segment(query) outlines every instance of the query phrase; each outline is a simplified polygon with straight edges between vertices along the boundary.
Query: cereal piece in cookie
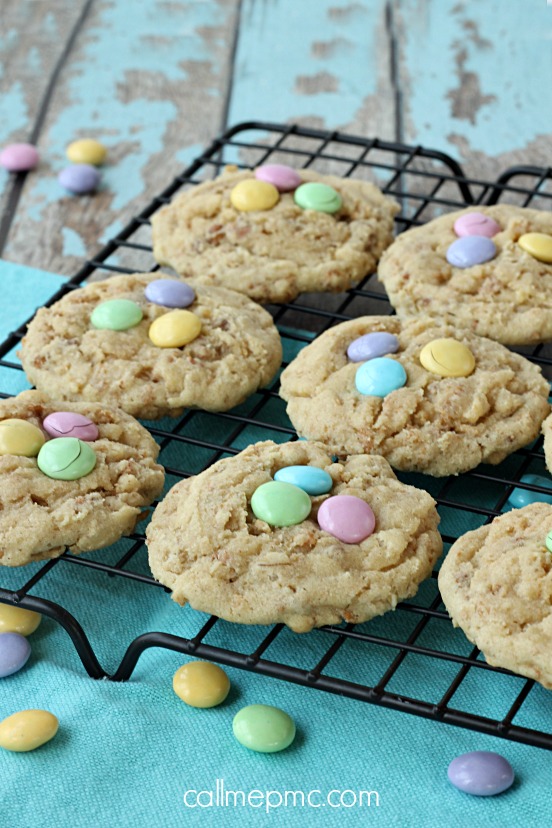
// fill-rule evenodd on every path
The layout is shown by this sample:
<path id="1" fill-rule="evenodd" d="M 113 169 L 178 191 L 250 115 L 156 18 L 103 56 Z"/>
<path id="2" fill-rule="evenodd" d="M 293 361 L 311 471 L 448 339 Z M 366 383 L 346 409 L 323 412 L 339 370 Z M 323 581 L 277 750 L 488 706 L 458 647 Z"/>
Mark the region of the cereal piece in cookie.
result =
<path id="1" fill-rule="evenodd" d="M 397 203 L 383 195 L 377 187 L 368 182 L 318 174 L 312 170 L 297 170 L 281 165 L 266 165 L 254 171 L 229 168 L 219 177 L 184 192 L 152 216 L 154 255 L 161 264 L 169 265 L 178 273 L 206 285 L 221 285 L 244 293 L 259 302 L 286 302 L 307 291 L 343 291 L 372 272 L 382 252 L 393 240 L 393 219 L 399 208 Z"/>
<path id="2" fill-rule="evenodd" d="M 298 433 L 310 440 L 321 441 L 337 456 L 362 453 L 381 454 L 398 470 L 423 472 L 437 477 L 468 471 L 482 462 L 496 464 L 538 436 L 543 419 L 551 412 L 548 402 L 549 387 L 539 367 L 497 343 L 429 318 L 402 322 L 397 317 L 372 317 L 354 319 L 331 328 L 302 350 L 281 375 L 281 395 L 288 403 L 287 412 Z"/>
<path id="3" fill-rule="evenodd" d="M 442 216 L 423 225 L 400 234 L 382 256 L 378 270 L 378 277 L 384 284 L 391 303 L 401 318 L 430 316 L 440 319 L 445 317 L 453 324 L 507 345 L 533 344 L 552 340 L 552 213 L 503 204 L 497 206 L 469 208 Z"/>
<path id="4" fill-rule="evenodd" d="M 66 550 L 76 554 L 110 545 L 131 532 L 163 487 L 164 471 L 156 462 L 159 448 L 147 431 L 130 415 L 102 404 L 53 402 L 37 391 L 28 391 L 0 402 L 0 565 L 18 566 L 43 559 L 59 557 Z"/>
<path id="5" fill-rule="evenodd" d="M 443 546 L 437 529 L 439 518 L 432 497 L 426 492 L 399 482 L 383 457 L 358 455 L 336 464 L 323 446 L 304 442 L 279 444 L 268 441 L 250 446 L 235 457 L 219 461 L 199 475 L 176 484 L 157 507 L 147 532 L 150 566 L 155 577 L 172 590 L 174 600 L 234 622 L 253 624 L 285 623 L 296 632 L 307 632 L 313 627 L 345 621 L 357 624 L 396 607 L 398 602 L 415 594 L 420 582 L 429 576 Z"/>
<path id="6" fill-rule="evenodd" d="M 252 393 L 271 380 L 280 365 L 282 352 L 279 335 L 270 315 L 258 305 L 241 294 L 221 288 L 187 284 L 179 280 L 155 274 L 131 274 L 93 283 L 69 293 L 53 305 L 38 311 L 22 341 L 21 358 L 27 377 L 42 391 L 54 399 L 100 401 L 116 406 L 139 418 L 156 419 L 166 415 L 179 415 L 186 408 L 195 407 L 213 411 L 224 411 L 242 402 Z"/>
<path id="7" fill-rule="evenodd" d="M 439 585 L 443 600 L 455 626 L 459 626 L 470 640 L 481 650 L 489 664 L 507 669 L 533 679 L 552 690 L 552 557 L 547 537 L 552 530 L 552 504 L 535 503 L 495 518 L 492 523 L 465 534 L 453 544 L 440 570 Z"/>

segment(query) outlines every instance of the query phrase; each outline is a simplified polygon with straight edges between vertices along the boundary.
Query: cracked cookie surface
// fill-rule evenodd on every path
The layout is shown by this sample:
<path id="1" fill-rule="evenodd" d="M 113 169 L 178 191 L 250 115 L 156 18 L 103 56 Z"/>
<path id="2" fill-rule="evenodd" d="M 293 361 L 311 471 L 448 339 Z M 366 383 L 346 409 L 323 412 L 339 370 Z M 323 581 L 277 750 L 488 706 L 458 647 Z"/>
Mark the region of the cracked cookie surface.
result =
<path id="1" fill-rule="evenodd" d="M 467 533 L 454 543 L 441 567 L 439 575 L 439 586 L 444 603 L 453 621 L 482 652 L 489 664 L 505 668 L 533 679 L 552 690 L 552 557 L 545 544 L 545 538 L 552 529 L 552 506 L 544 503 L 534 503 L 523 508 L 514 510 L 494 519 L 492 523 Z"/>
<path id="2" fill-rule="evenodd" d="M 197 338 L 180 348 L 157 347 L 148 336 L 150 325 L 172 309 L 145 300 L 144 291 L 147 284 L 166 275 L 156 273 L 118 276 L 72 291 L 52 306 L 38 311 L 22 341 L 21 358 L 26 374 L 39 390 L 58 400 L 102 401 L 143 419 L 156 419 L 168 414 L 175 416 L 190 407 L 222 412 L 244 401 L 249 395 L 272 379 L 281 362 L 281 344 L 279 335 L 270 315 L 261 307 L 241 294 L 221 288 L 194 285 L 196 300 L 185 309 L 192 312 L 201 320 L 201 332 Z M 91 314 L 100 303 L 114 299 L 128 299 L 138 304 L 143 313 L 142 321 L 126 331 L 97 329 L 90 322 Z"/>
<path id="3" fill-rule="evenodd" d="M 304 632 L 316 626 L 344 621 L 359 623 L 394 608 L 399 601 L 416 594 L 419 583 L 429 576 L 443 546 L 437 528 L 439 519 L 433 498 L 425 491 L 398 482 L 388 463 L 379 456 L 356 456 L 335 464 L 323 446 L 301 442 L 278 444 L 268 441 L 252 445 L 234 457 L 219 461 L 199 475 L 176 484 L 157 507 L 147 531 L 150 567 L 156 579 L 170 588 L 175 601 L 235 622 L 254 624 L 286 623 L 293 631 Z M 284 466 L 309 465 L 326 470 L 334 482 L 330 493 L 312 497 L 312 511 L 301 524 L 276 528 L 254 516 L 250 504 L 253 493 Z M 376 518 L 375 531 L 359 544 L 345 543 L 320 528 L 316 519 L 318 508 L 330 495 L 351 494 L 368 502 Z"/>
<path id="4" fill-rule="evenodd" d="M 230 195 L 235 184 L 253 178 L 253 171 L 227 171 L 213 181 L 205 182 L 183 193 L 152 216 L 154 255 L 159 263 L 168 265 L 181 275 L 207 285 L 218 284 L 244 293 L 259 302 L 286 302 L 307 291 L 325 291 L 338 292 L 346 289 L 373 271 L 382 252 L 393 241 L 393 219 L 400 206 L 369 182 L 322 175 L 308 169 L 297 171 L 303 182 L 319 182 L 331 186 L 340 194 L 343 204 L 335 214 L 303 209 L 296 204 L 292 192 L 280 193 L 279 201 L 272 209 L 243 212 L 232 206 Z"/>
<path id="5" fill-rule="evenodd" d="M 89 474 L 76 480 L 51 479 L 39 470 L 36 458 L 7 454 L 0 456 L 0 565 L 17 566 L 43 559 L 59 557 L 66 549 L 75 555 L 109 545 L 133 531 L 146 506 L 151 504 L 163 487 L 164 469 L 155 462 L 160 448 L 143 426 L 125 412 L 99 404 L 53 402 L 39 392 L 28 391 L 0 402 L 0 421 L 12 418 L 22 419 L 41 429 L 44 418 L 55 411 L 76 412 L 90 418 L 99 429 L 99 437 L 88 444 L 96 453 L 96 466 Z"/>
<path id="6" fill-rule="evenodd" d="M 332 327 L 303 349 L 281 375 L 281 395 L 288 403 L 287 412 L 298 433 L 308 439 L 322 442 L 336 455 L 365 453 L 381 454 L 397 469 L 444 476 L 469 470 L 482 462 L 496 464 L 538 436 L 543 419 L 551 412 L 548 402 L 549 386 L 538 367 L 498 343 L 429 319 L 401 322 L 397 317 L 373 317 L 355 319 Z M 347 348 L 358 336 L 377 331 L 386 331 L 398 336 L 399 352 L 387 356 L 402 363 L 407 375 L 406 385 L 383 397 L 365 395 L 356 390 L 355 377 L 359 364 L 348 360 Z M 424 345 L 438 338 L 453 338 L 467 345 L 475 357 L 476 368 L 468 377 L 441 377 L 425 369 L 420 362 L 420 352 Z"/>

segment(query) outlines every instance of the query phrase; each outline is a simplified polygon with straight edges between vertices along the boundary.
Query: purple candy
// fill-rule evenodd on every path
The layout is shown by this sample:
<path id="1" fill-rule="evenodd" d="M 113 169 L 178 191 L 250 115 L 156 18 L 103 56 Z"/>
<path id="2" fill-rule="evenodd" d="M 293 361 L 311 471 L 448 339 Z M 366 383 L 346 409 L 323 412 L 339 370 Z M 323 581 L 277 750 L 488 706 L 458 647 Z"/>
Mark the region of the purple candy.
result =
<path id="1" fill-rule="evenodd" d="M 186 308 L 195 301 L 195 292 L 188 284 L 171 279 L 159 279 L 151 282 L 145 287 L 145 296 L 147 300 L 161 306 L 175 308 Z"/>
<path id="2" fill-rule="evenodd" d="M 284 192 L 293 190 L 301 184 L 302 180 L 300 176 L 296 170 L 288 166 L 279 164 L 267 164 L 256 169 L 255 176 L 257 179 L 271 184 L 277 188 L 279 192 Z"/>
<path id="3" fill-rule="evenodd" d="M 453 228 L 458 237 L 462 237 L 475 235 L 489 238 L 497 234 L 501 229 L 500 225 L 489 216 L 479 212 L 470 212 L 459 217 L 454 223 Z"/>
<path id="4" fill-rule="evenodd" d="M 16 143 L 7 146 L 0 154 L 0 165 L 11 172 L 27 171 L 33 169 L 38 163 L 39 159 L 39 155 L 35 146 L 25 143 Z"/>
<path id="5" fill-rule="evenodd" d="M 98 427 L 87 417 L 81 414 L 72 412 L 54 412 L 44 419 L 42 424 L 45 431 L 52 437 L 75 437 L 81 440 L 89 442 L 97 439 L 99 434 Z"/>
<path id="6" fill-rule="evenodd" d="M 73 164 L 65 168 L 59 173 L 58 178 L 60 185 L 70 192 L 77 194 L 82 194 L 90 192 L 96 189 L 100 180 L 100 173 L 94 166 L 87 164 Z"/>
<path id="7" fill-rule="evenodd" d="M 514 772 L 509 762 L 499 754 L 488 751 L 474 751 L 459 756 L 452 760 L 448 768 L 448 780 L 461 791 L 477 796 L 490 796 L 498 794 L 509 788 L 514 780 Z"/>
<path id="8" fill-rule="evenodd" d="M 493 258 L 496 254 L 496 247 L 492 239 L 482 236 L 473 235 L 460 238 L 453 242 L 449 247 L 446 254 L 447 261 L 452 265 L 459 268 L 466 268 L 483 263 Z"/>
<path id="9" fill-rule="evenodd" d="M 397 337 L 393 334 L 385 332 L 372 332 L 364 335 L 356 339 L 348 345 L 347 354 L 348 358 L 353 362 L 362 362 L 388 354 L 397 352 L 399 348 L 399 342 Z"/>
<path id="10" fill-rule="evenodd" d="M 24 636 L 15 632 L 6 632 L 0 634 L 0 679 L 13 674 L 22 668 L 28 660 L 31 650 L 30 644 Z"/>
<path id="11" fill-rule="evenodd" d="M 363 500 L 353 495 L 338 495 L 327 498 L 320 506 L 317 517 L 320 528 L 346 543 L 359 543 L 373 533 L 375 526 L 375 517 L 371 507 Z"/>

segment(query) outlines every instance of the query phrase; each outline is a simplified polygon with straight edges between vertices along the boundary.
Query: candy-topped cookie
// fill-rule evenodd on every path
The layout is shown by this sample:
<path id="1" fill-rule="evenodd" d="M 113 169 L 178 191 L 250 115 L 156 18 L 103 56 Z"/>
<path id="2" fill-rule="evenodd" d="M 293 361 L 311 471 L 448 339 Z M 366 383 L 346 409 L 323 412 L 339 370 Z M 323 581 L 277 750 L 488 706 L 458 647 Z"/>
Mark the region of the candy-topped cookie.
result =
<path id="1" fill-rule="evenodd" d="M 281 395 L 288 403 L 288 415 L 300 435 L 326 444 L 331 452 L 340 456 L 360 453 L 381 454 L 397 469 L 441 476 L 467 471 L 482 462 L 495 464 L 539 435 L 542 420 L 549 414 L 549 386 L 538 367 L 498 343 L 432 319 L 404 321 L 389 316 L 360 318 L 334 326 L 302 350 L 281 375 Z"/>
<path id="2" fill-rule="evenodd" d="M 111 544 L 133 531 L 136 524 L 144 515 L 144 510 L 161 492 L 164 480 L 164 469 L 156 463 L 159 447 L 144 427 L 124 411 L 100 404 L 53 402 L 37 391 L 27 391 L 0 402 L 0 565 L 18 566 L 42 559 L 58 557 L 67 549 L 74 554 L 91 551 Z"/>
<path id="3" fill-rule="evenodd" d="M 218 462 L 200 474 L 175 485 L 157 507 L 146 533 L 150 564 L 154 577 L 171 589 L 174 601 L 234 622 L 254 624 L 284 623 L 297 632 L 305 632 L 317 626 L 345 621 L 357 624 L 396 607 L 398 602 L 415 594 L 420 582 L 429 576 L 443 546 L 437 528 L 439 519 L 433 498 L 425 491 L 400 483 L 383 457 L 354 456 L 341 463 L 334 462 L 323 446 L 300 441 L 278 445 L 270 441 L 252 445 L 235 456 Z"/>
<path id="4" fill-rule="evenodd" d="M 186 408 L 195 407 L 213 411 L 226 410 L 244 401 L 249 395 L 272 379 L 281 362 L 281 342 L 271 316 L 261 307 L 241 294 L 221 288 L 187 283 L 158 273 L 124 275 L 93 283 L 69 293 L 51 307 L 40 309 L 30 324 L 23 340 L 20 356 L 28 377 L 39 389 L 56 399 L 104 401 L 138 417 L 150 419 L 179 414 Z"/>
<path id="5" fill-rule="evenodd" d="M 452 545 L 439 573 L 439 586 L 442 598 L 455 626 L 459 626 L 470 640 L 480 649 L 489 664 L 505 668 L 538 681 L 547 688 L 552 689 L 552 504 L 534 503 L 495 518 L 492 523 L 465 534 Z"/>
<path id="6" fill-rule="evenodd" d="M 184 192 L 152 216 L 154 255 L 158 262 L 170 266 L 181 275 L 206 285 L 221 285 L 244 293 L 259 302 L 286 302 L 307 291 L 343 291 L 363 278 L 374 269 L 383 250 L 392 242 L 394 217 L 399 208 L 397 203 L 382 194 L 376 186 L 368 182 L 322 175 L 312 171 L 271 164 L 243 172 L 229 166 L 221 176 Z"/>
<path id="7" fill-rule="evenodd" d="M 382 257 L 378 269 L 378 277 L 384 284 L 391 303 L 401 318 L 423 315 L 447 319 L 457 325 L 507 345 L 533 344 L 552 340 L 552 213 L 503 204 L 489 207 L 473 207 L 436 218 L 424 225 L 400 234 Z"/>

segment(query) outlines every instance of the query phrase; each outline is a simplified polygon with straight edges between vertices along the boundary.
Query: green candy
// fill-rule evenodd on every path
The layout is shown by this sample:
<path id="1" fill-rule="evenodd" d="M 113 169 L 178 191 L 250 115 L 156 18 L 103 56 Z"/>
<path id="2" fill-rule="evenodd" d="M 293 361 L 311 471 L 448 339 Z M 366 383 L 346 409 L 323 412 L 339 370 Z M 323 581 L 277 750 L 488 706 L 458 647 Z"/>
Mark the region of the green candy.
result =
<path id="1" fill-rule="evenodd" d="M 260 704 L 254 704 L 243 708 L 236 714 L 233 720 L 233 732 L 236 739 L 245 747 L 258 752 L 269 753 L 277 752 L 285 749 L 293 742 L 296 732 L 295 724 L 289 715 L 280 709 L 272 706 Z"/>
<path id="2" fill-rule="evenodd" d="M 251 499 L 251 509 L 256 517 L 273 526 L 279 527 L 295 525 L 306 519 L 310 513 L 312 506 L 310 497 L 304 490 L 293 484 L 285 482 L 271 481 L 257 487 Z"/>
<path id="3" fill-rule="evenodd" d="M 545 542 L 547 550 L 552 553 L 552 531 L 551 531 L 547 534 Z"/>
<path id="4" fill-rule="evenodd" d="M 90 321 L 95 328 L 113 330 L 119 331 L 126 330 L 137 325 L 142 320 L 143 316 L 142 310 L 135 302 L 125 299 L 116 299 L 106 301 L 98 305 L 91 314 Z"/>
<path id="5" fill-rule="evenodd" d="M 62 437 L 47 441 L 42 447 L 37 458 L 38 467 L 49 478 L 64 480 L 76 480 L 89 474 L 94 468 L 96 464 L 96 454 L 88 443 L 73 437 Z"/>
<path id="6" fill-rule="evenodd" d="M 342 207 L 342 199 L 339 193 L 331 186 L 318 182 L 308 182 L 301 185 L 295 190 L 294 199 L 297 205 L 304 209 L 308 209 L 328 213 L 335 213 Z"/>

